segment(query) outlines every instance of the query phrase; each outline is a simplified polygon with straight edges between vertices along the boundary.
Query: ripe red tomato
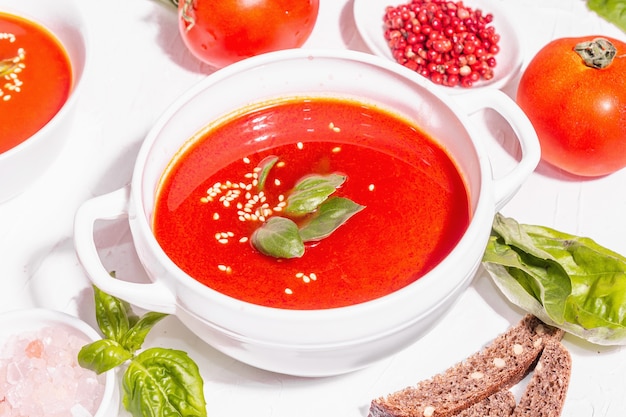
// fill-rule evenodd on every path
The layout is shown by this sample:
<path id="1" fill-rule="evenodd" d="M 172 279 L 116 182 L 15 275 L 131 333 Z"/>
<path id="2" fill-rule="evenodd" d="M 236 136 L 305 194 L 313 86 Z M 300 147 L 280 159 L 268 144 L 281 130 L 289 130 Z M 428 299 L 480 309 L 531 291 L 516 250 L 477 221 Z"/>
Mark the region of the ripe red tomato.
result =
<path id="1" fill-rule="evenodd" d="M 571 173 L 582 176 L 600 176 L 612 173 L 626 166 L 626 43 L 609 37 L 602 37 L 612 43 L 616 50 L 613 60 L 607 67 L 599 69 L 587 66 L 575 48 L 580 49 L 584 57 L 594 51 L 607 56 L 607 44 L 581 44 L 601 37 L 591 36 L 579 38 L 565 38 L 554 40 L 542 48 L 529 64 L 521 78 L 516 99 L 518 104 L 528 116 L 536 130 L 542 147 L 542 158 L 549 163 Z"/>
<path id="2" fill-rule="evenodd" d="M 178 12 L 180 33 L 186 45 L 197 58 L 215 67 L 219 68 L 248 57 L 272 51 L 300 47 L 309 37 L 317 19 L 320 0 L 180 0 Z"/>

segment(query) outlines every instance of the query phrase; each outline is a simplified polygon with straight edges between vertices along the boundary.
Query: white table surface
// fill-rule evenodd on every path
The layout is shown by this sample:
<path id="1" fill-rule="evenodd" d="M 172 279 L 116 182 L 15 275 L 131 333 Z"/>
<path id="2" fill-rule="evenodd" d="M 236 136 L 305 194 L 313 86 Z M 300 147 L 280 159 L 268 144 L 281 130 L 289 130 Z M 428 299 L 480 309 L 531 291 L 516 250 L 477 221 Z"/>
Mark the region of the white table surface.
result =
<path id="1" fill-rule="evenodd" d="M 178 34 L 175 10 L 166 3 L 155 0 L 77 0 L 89 23 L 91 46 L 91 66 L 83 88 L 69 146 L 44 177 L 22 195 L 0 206 L 0 311 L 34 306 L 51 308 L 75 314 L 94 325 L 90 284 L 73 251 L 73 218 L 77 207 L 85 200 L 117 189 L 130 182 L 134 159 L 144 137 L 158 116 L 184 91 L 214 70 L 188 54 Z M 304 417 L 308 416 L 365 417 L 371 399 L 418 382 L 444 369 L 480 348 L 519 319 L 524 313 L 507 303 L 484 272 L 479 271 L 472 285 L 438 326 L 411 347 L 369 368 L 342 376 L 317 379 L 294 378 L 258 370 L 229 358 L 207 346 L 171 316 L 159 323 L 145 344 L 185 349 L 199 363 L 204 379 L 208 411 L 210 416 Z M 539 224 L 590 237 L 613 250 L 626 254 L 626 215 L 626 169 L 604 178 L 580 181 L 542 164 L 502 212 L 524 223 Z M 622 416 L 626 407 L 626 353 L 622 347 L 598 347 L 566 335 L 564 342 L 573 354 L 573 373 L 563 416 Z M 541 46 L 553 38 L 572 35 L 602 34 L 625 39 L 626 35 L 587 10 L 583 0 L 495 0 L 512 9 L 523 37 L 526 63 Z M 322 0 L 317 26 L 305 47 L 346 48 L 366 51 L 352 20 L 352 1 Z M 122 221 L 101 226 L 96 237 L 104 264 L 125 279 L 143 276 L 137 261 L 128 228 Z M 506 140 L 506 132 L 496 132 Z M 514 94 L 515 85 L 506 92 Z"/>

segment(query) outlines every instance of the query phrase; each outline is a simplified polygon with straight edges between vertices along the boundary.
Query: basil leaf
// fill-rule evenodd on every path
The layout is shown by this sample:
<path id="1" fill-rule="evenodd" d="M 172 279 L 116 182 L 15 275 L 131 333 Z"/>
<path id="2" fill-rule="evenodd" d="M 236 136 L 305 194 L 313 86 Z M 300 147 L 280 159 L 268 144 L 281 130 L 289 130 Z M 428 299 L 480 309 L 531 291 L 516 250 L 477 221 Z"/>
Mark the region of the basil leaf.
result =
<path id="1" fill-rule="evenodd" d="M 94 293 L 94 298 L 97 324 L 105 337 L 119 342 L 132 325 L 136 320 L 136 316 L 132 313 L 132 309 L 128 303 L 108 294 L 93 285 Z"/>
<path id="2" fill-rule="evenodd" d="M 122 384 L 124 393 L 123 402 L 126 409 L 135 417 L 162 417 L 169 416 L 192 417 L 203 417 L 207 415 L 205 399 L 203 389 L 203 381 L 198 368 L 194 361 L 183 351 L 161 348 L 151 348 L 142 352 L 129 365 L 123 377 Z"/>
<path id="3" fill-rule="evenodd" d="M 147 335 L 154 325 L 167 316 L 167 314 L 154 312 L 148 312 L 141 317 L 138 322 L 131 327 L 122 337 L 120 342 L 127 350 L 133 353 L 140 349 Z"/>
<path id="4" fill-rule="evenodd" d="M 291 220 L 282 217 L 274 216 L 267 220 L 262 226 L 255 230 L 251 237 L 251 241 L 254 247 L 262 253 L 268 256 L 279 258 L 300 258 L 304 253 L 304 244 L 300 236 L 297 225 Z"/>
<path id="5" fill-rule="evenodd" d="M 327 237 L 348 220 L 348 219 L 366 207 L 360 205 L 347 198 L 339 197 L 332 197 L 320 205 L 318 212 L 312 220 L 300 229 L 300 236 L 304 242 L 321 240 Z"/>
<path id="6" fill-rule="evenodd" d="M 622 31 L 626 32 L 626 0 L 588 0 L 587 5 L 589 9 L 597 13 L 601 17 L 620 28 Z"/>
<path id="7" fill-rule="evenodd" d="M 114 368 L 122 364 L 132 358 L 133 354 L 125 349 L 122 345 L 115 341 L 110 339 L 103 339 L 91 343 L 82 347 L 78 354 L 78 362 L 81 367 L 89 369 L 99 374 Z"/>
<path id="8" fill-rule="evenodd" d="M 265 158 L 259 163 L 258 167 L 260 171 L 258 173 L 258 177 L 257 181 L 258 181 L 257 187 L 260 191 L 264 189 L 265 183 L 270 171 L 279 159 L 277 156 L 272 155 Z"/>
<path id="9" fill-rule="evenodd" d="M 284 210 L 285 213 L 294 216 L 302 216 L 313 212 L 332 194 L 336 191 L 337 187 L 341 186 L 345 181 L 347 177 L 337 174 L 331 174 L 326 176 L 318 175 L 312 175 L 306 177 L 297 183 L 295 187 L 287 198 L 287 204 Z"/>
<path id="10" fill-rule="evenodd" d="M 567 234 L 545 227 L 519 224 L 513 220 L 497 214 L 494 220 L 492 231 L 483 259 L 483 265 L 499 288 L 510 301 L 538 317 L 548 324 L 557 326 L 573 334 L 599 344 L 626 344 L 626 258 L 598 244 L 591 239 Z"/>

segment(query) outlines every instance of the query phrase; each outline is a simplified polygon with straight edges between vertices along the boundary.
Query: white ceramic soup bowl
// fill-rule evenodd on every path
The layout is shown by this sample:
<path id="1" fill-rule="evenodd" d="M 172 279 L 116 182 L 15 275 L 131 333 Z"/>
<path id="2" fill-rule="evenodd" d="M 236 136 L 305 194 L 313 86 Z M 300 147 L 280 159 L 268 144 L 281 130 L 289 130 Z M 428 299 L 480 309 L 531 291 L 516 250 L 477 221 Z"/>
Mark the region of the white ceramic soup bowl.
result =
<path id="1" fill-rule="evenodd" d="M 174 314 L 199 337 L 225 354 L 262 369 L 300 376 L 325 376 L 356 370 L 394 353 L 414 342 L 434 324 L 468 286 L 480 262 L 490 231 L 494 213 L 511 198 L 539 161 L 539 144 L 530 123 L 515 104 L 499 91 L 487 91 L 471 97 L 451 98 L 434 89 L 416 74 L 384 59 L 359 52 L 290 50 L 254 57 L 214 73 L 183 95 L 159 120 L 148 134 L 138 156 L 131 186 L 85 202 L 75 215 L 75 246 L 80 260 L 94 284 L 105 291 L 143 308 Z M 161 249 L 151 230 L 156 188 L 164 169 L 183 144 L 210 121 L 253 102 L 293 95 L 330 95 L 375 103 L 408 117 L 439 141 L 455 159 L 468 187 L 472 216 L 468 229 L 446 258 L 426 275 L 395 293 L 362 304 L 323 310 L 286 310 L 250 304 L 221 294 L 199 283 L 176 266 Z M 95 220 L 120 218 L 127 215 L 137 252 L 152 282 L 141 284 L 111 278 L 98 257 L 93 235 Z M 519 139 L 523 156 L 506 176 L 495 180 L 481 138 L 486 132 L 471 122 L 467 114 L 485 108 L 494 108 L 507 120 Z"/>
<path id="2" fill-rule="evenodd" d="M 45 332 L 44 328 L 53 327 L 55 332 L 63 331 L 67 333 L 68 339 L 75 336 L 85 339 L 87 343 L 101 339 L 100 335 L 86 322 L 75 316 L 59 311 L 41 308 L 12 310 L 0 314 L 0 352 L 12 351 L 17 345 L 17 339 L 33 340 L 37 337 L 48 338 L 51 332 Z M 95 407 L 94 417 L 117 417 L 119 413 L 120 398 L 118 380 L 114 369 L 99 376 L 99 383 L 104 385 L 99 406 Z M 56 350 L 62 348 L 63 342 L 56 340 L 49 343 L 49 357 L 62 357 L 67 353 L 61 354 Z M 84 409 L 79 412 L 76 408 L 71 415 L 76 416 L 91 415 Z M 39 397 L 43 404 L 51 405 L 53 399 L 46 399 Z M 23 390 L 35 382 L 22 382 Z M 91 388 L 86 387 L 89 393 L 85 393 L 85 399 L 92 395 Z M 60 385 L 71 387 L 74 383 L 68 382 Z M 12 358 L 3 358 L 8 363 L 12 362 Z M 71 353 L 77 357 L 78 352 Z M 72 394 L 68 391 L 68 399 Z M 75 346 L 73 342 L 67 345 Z M 49 381 L 53 380 L 52 374 Z M 2 394 L 9 395 L 6 391 Z M 64 392 L 57 395 L 65 395 Z"/>
<path id="3" fill-rule="evenodd" d="M 85 74 L 87 59 L 87 27 L 76 3 L 72 0 L 61 0 L 52 2 L 47 0 L 0 0 L 0 12 L 18 16 L 43 26 L 61 43 L 67 53 L 73 72 L 73 84 L 68 98 L 65 103 L 47 124 L 20 144 L 0 154 L 0 203 L 16 196 L 24 191 L 47 171 L 65 147 L 70 137 L 69 133 L 79 92 Z M 0 123 L 17 123 L 4 119 L 0 116 Z M 28 66 L 28 55 L 26 61 Z"/>

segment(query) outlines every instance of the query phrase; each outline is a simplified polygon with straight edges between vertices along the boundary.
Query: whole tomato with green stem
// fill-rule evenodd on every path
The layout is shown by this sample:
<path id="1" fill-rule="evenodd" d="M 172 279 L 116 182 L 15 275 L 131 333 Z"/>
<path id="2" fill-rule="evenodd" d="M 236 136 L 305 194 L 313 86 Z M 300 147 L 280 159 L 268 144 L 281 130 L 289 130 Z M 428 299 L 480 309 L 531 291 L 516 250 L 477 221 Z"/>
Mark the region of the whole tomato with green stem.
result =
<path id="1" fill-rule="evenodd" d="M 320 0 L 179 0 L 178 6 L 179 30 L 186 46 L 199 59 L 215 67 L 220 68 L 245 58 L 268 52 L 299 47 L 308 39 L 316 23 Z"/>
<path id="2" fill-rule="evenodd" d="M 520 79 L 516 100 L 535 128 L 542 148 L 542 159 L 553 165 L 576 175 L 589 177 L 606 175 L 626 167 L 626 43 L 609 37 L 589 36 L 557 39 L 544 46 L 531 61 Z"/>

